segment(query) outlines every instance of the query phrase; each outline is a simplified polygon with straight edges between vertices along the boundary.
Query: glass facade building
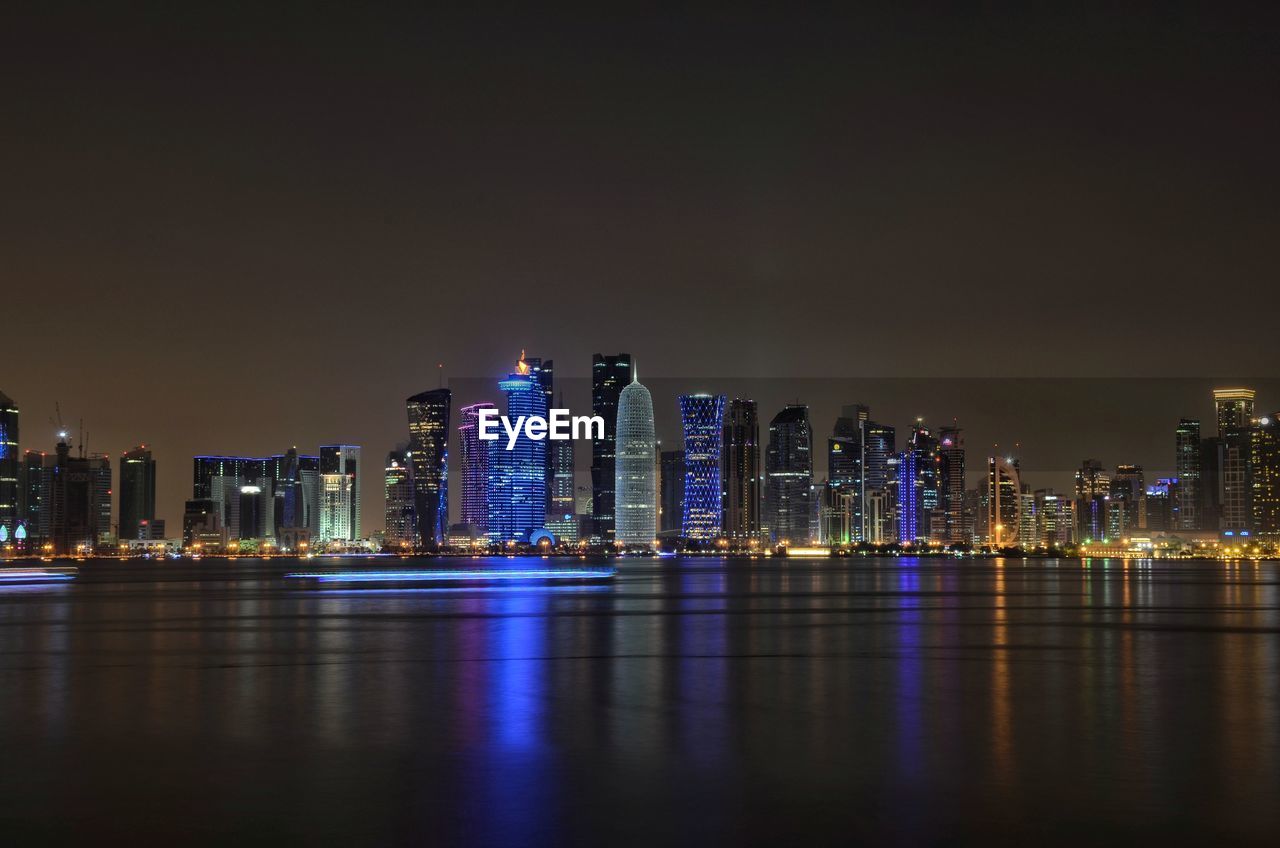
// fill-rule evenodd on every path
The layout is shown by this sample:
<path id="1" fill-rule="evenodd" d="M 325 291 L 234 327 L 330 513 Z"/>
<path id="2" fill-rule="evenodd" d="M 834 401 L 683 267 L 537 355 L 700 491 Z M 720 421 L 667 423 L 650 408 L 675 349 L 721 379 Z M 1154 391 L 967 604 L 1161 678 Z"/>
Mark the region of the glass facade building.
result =
<path id="1" fill-rule="evenodd" d="M 547 439 L 531 440 L 522 428 L 512 448 L 508 451 L 506 437 L 484 443 L 488 450 L 489 472 L 487 537 L 494 542 L 529 542 L 532 534 L 544 526 L 547 505 L 546 472 Z M 517 364 L 517 370 L 498 383 L 506 398 L 506 416 L 513 421 L 523 417 L 547 415 L 547 397 L 543 388 L 522 359 Z"/>
<path id="2" fill-rule="evenodd" d="M 16 538 L 19 520 L 20 486 L 19 482 L 21 463 L 19 452 L 19 422 L 20 410 L 10 397 L 0 391 L 0 527 L 4 528 L 4 537 L 9 540 Z"/>
<path id="3" fill-rule="evenodd" d="M 448 488 L 448 448 L 451 394 L 449 389 L 441 388 L 420 393 L 407 399 L 406 403 L 410 436 L 409 459 L 413 467 L 414 507 L 419 547 L 432 549 L 445 543 L 449 527 Z"/>
<path id="4" fill-rule="evenodd" d="M 760 459 L 758 406 L 755 401 L 735 398 L 728 406 L 725 418 L 723 442 L 724 467 L 723 476 L 723 514 L 722 529 L 725 536 L 736 542 L 747 542 L 758 539 L 760 534 Z"/>
<path id="5" fill-rule="evenodd" d="M 413 484 L 413 471 L 407 448 L 398 448 L 388 453 L 384 474 L 385 508 L 384 541 L 386 546 L 395 549 L 412 548 L 417 542 L 415 495 Z"/>
<path id="6" fill-rule="evenodd" d="M 1197 530 L 1201 528 L 1201 481 L 1200 477 L 1202 436 L 1200 420 L 1183 418 L 1179 421 L 1175 434 L 1175 464 L 1177 485 L 1170 494 L 1172 518 L 1171 530 Z"/>
<path id="7" fill-rule="evenodd" d="M 812 435 L 807 405 L 789 405 L 773 417 L 769 427 L 769 441 L 766 456 L 766 522 L 773 542 L 795 545 L 806 545 L 814 534 L 811 524 L 812 508 Z"/>
<path id="8" fill-rule="evenodd" d="M 142 445 L 120 455 L 120 489 L 118 535 L 120 539 L 132 539 L 149 538 L 147 529 L 155 520 L 156 488 L 156 465 L 150 450 Z"/>
<path id="9" fill-rule="evenodd" d="M 353 541 L 362 537 L 361 489 L 359 471 L 361 448 L 353 445 L 326 445 L 319 448 L 321 485 L 320 537 L 322 541 Z M 344 517 L 338 513 L 343 508 L 347 513 Z M 338 481 L 337 477 L 347 478 L 345 483 Z"/>
<path id="10" fill-rule="evenodd" d="M 604 437 L 593 440 L 591 465 L 593 534 L 599 541 L 612 542 L 614 534 L 615 510 L 617 406 L 622 389 L 633 381 L 632 358 L 628 353 L 613 355 L 594 354 L 592 366 L 592 413 L 602 418 L 604 423 Z"/>
<path id="11" fill-rule="evenodd" d="M 684 439 L 685 469 L 684 500 L 681 535 L 686 538 L 698 540 L 714 539 L 721 534 L 721 474 L 723 427 L 725 400 L 724 395 L 690 394 L 678 397 Z"/>
<path id="12" fill-rule="evenodd" d="M 459 441 L 462 487 L 460 517 L 461 523 L 471 526 L 479 536 L 487 533 L 489 516 L 488 511 L 489 459 L 488 444 L 478 439 L 478 422 L 481 409 L 498 409 L 494 404 L 485 402 L 460 408 Z"/>
<path id="13" fill-rule="evenodd" d="M 650 547 L 657 536 L 657 489 L 656 440 L 652 399 L 649 390 L 638 382 L 633 368 L 633 380 L 620 393 L 617 412 L 615 502 L 615 541 L 620 545 Z"/>

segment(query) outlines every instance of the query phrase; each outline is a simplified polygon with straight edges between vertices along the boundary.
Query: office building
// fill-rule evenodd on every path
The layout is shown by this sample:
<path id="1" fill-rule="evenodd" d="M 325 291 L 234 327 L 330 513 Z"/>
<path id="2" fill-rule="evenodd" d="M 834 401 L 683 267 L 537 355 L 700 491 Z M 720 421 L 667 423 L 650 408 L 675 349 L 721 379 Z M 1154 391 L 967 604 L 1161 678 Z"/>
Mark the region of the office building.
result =
<path id="1" fill-rule="evenodd" d="M 683 450 L 660 451 L 660 481 L 659 536 L 664 537 L 680 536 L 684 510 L 684 487 L 686 470 Z"/>
<path id="2" fill-rule="evenodd" d="M 988 462 L 986 485 L 986 543 L 995 548 L 1015 546 L 1020 544 L 1019 533 L 1021 528 L 1022 490 L 1019 463 L 1015 458 L 990 456 Z"/>
<path id="3" fill-rule="evenodd" d="M 939 505 L 943 519 L 942 532 L 939 540 L 949 544 L 968 544 L 970 540 L 966 531 L 964 517 L 965 485 L 965 452 L 963 430 L 953 426 L 941 428 L 939 436 L 937 458 Z"/>
<path id="4" fill-rule="evenodd" d="M 156 465 L 151 451 L 142 445 L 122 454 L 120 458 L 120 496 L 118 536 L 121 540 L 147 538 L 155 520 L 156 492 Z"/>
<path id="5" fill-rule="evenodd" d="M 685 469 L 684 504 L 681 535 L 686 538 L 696 540 L 716 539 L 721 533 L 721 472 L 725 399 L 724 395 L 688 394 L 678 397 L 684 439 Z"/>
<path id="6" fill-rule="evenodd" d="M 755 401 L 736 398 L 728 404 L 723 431 L 723 462 L 722 533 L 730 540 L 740 544 L 758 540 L 760 533 L 760 458 L 758 409 Z"/>
<path id="7" fill-rule="evenodd" d="M 359 446 L 338 444 L 321 446 L 319 450 L 319 469 L 321 485 L 321 497 L 319 537 L 323 542 L 344 541 L 354 541 L 361 538 L 362 530 L 360 459 L 361 450 Z M 345 517 L 339 516 L 336 511 L 344 507 L 348 513 Z M 338 482 L 337 477 L 347 478 L 345 483 Z"/>
<path id="8" fill-rule="evenodd" d="M 482 409 L 498 409 L 494 404 L 483 402 L 461 408 L 459 428 L 460 472 L 462 489 L 460 514 L 461 524 L 470 526 L 480 535 L 487 534 L 489 513 L 488 500 L 489 474 L 489 443 L 480 441 L 478 435 L 478 422 Z"/>
<path id="9" fill-rule="evenodd" d="M 547 502 L 545 470 L 548 440 L 533 440 L 522 428 L 509 451 L 506 438 L 483 443 L 488 451 L 489 468 L 487 537 L 494 543 L 529 542 L 533 534 L 544 526 Z M 517 362 L 516 370 L 498 384 L 506 399 L 506 414 L 511 421 L 523 417 L 547 415 L 547 395 L 526 362 L 522 359 Z"/>
<path id="10" fill-rule="evenodd" d="M 394 550 L 412 549 L 418 542 L 416 523 L 416 494 L 414 488 L 413 468 L 407 447 L 397 447 L 388 454 L 384 471 L 384 482 L 385 502 L 384 545 Z"/>
<path id="11" fill-rule="evenodd" d="M 615 505 L 617 406 L 622 389 L 631 383 L 633 378 L 632 360 L 629 354 L 622 353 L 615 355 L 594 354 L 592 366 L 592 402 L 593 414 L 602 418 L 604 425 L 604 438 L 593 439 L 591 473 L 593 499 L 592 506 L 594 537 L 603 542 L 613 542 Z"/>
<path id="12" fill-rule="evenodd" d="M 1171 492 L 1172 530 L 1201 530 L 1201 449 L 1202 441 L 1200 420 L 1183 418 L 1179 421 L 1175 434 L 1175 471 L 1178 484 L 1175 490 Z"/>
<path id="13" fill-rule="evenodd" d="M 633 367 L 633 380 L 620 393 L 617 412 L 616 444 L 615 517 L 615 543 L 631 547 L 651 547 L 657 535 L 657 467 L 655 463 L 656 440 L 652 400 L 648 389 L 640 383 Z"/>
<path id="14" fill-rule="evenodd" d="M 416 532 L 420 548 L 430 550 L 445 544 L 449 526 L 448 487 L 448 449 L 451 394 L 450 389 L 441 388 L 412 395 L 406 401 L 410 437 L 409 448 L 409 460 L 413 467 L 412 473 Z"/>
<path id="15" fill-rule="evenodd" d="M 766 456 L 765 501 L 765 520 L 772 540 L 779 544 L 802 545 L 809 543 L 814 535 L 811 524 L 813 471 L 812 464 L 812 435 L 807 405 L 790 405 L 783 408 L 770 422 Z"/>
<path id="16" fill-rule="evenodd" d="M 19 452 L 19 426 L 20 410 L 11 398 L 0 391 L 0 525 L 7 541 L 16 537 L 19 526 L 21 492 L 20 481 L 21 458 Z"/>
<path id="17" fill-rule="evenodd" d="M 1273 542 L 1280 540 L 1280 411 L 1259 419 L 1251 431 L 1251 486 L 1252 533 L 1263 540 Z"/>

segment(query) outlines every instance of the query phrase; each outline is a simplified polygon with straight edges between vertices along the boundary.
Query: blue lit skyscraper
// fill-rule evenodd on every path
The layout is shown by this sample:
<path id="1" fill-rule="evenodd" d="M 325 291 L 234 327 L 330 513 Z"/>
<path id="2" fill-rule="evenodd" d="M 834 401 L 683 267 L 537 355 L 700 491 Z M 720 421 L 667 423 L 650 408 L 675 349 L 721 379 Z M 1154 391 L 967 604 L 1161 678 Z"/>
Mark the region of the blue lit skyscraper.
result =
<path id="1" fill-rule="evenodd" d="M 685 446 L 685 479 L 682 536 L 692 539 L 714 539 L 721 532 L 721 459 L 725 397 L 721 395 L 693 394 L 679 396 L 679 402 Z"/>
<path id="2" fill-rule="evenodd" d="M 483 402 L 464 407 L 460 411 L 459 435 L 462 491 L 461 500 L 461 522 L 472 527 L 481 534 L 487 533 L 488 517 L 489 456 L 487 443 L 481 442 L 478 437 L 478 422 L 481 409 L 497 409 L 493 403 Z"/>
<path id="3" fill-rule="evenodd" d="M 488 508 L 488 539 L 498 542 L 528 542 L 531 534 L 543 526 L 547 501 L 546 470 L 547 440 L 531 440 L 522 429 L 510 451 L 505 436 L 487 443 L 489 462 Z M 516 370 L 498 384 L 505 394 L 507 405 L 506 415 L 513 421 L 522 416 L 547 416 L 547 394 L 524 360 L 523 353 Z"/>

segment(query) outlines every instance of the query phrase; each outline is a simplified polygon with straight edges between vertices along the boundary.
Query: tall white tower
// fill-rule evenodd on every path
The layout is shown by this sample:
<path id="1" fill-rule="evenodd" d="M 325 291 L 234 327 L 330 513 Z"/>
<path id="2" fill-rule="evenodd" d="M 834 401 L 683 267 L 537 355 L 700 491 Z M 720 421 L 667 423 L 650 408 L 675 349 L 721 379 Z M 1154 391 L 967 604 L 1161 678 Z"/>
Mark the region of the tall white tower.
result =
<path id="1" fill-rule="evenodd" d="M 639 383 L 633 366 L 633 380 L 620 394 L 617 411 L 615 483 L 615 540 L 625 546 L 651 546 L 657 535 L 656 480 L 655 452 L 656 441 L 652 400 L 649 390 Z"/>

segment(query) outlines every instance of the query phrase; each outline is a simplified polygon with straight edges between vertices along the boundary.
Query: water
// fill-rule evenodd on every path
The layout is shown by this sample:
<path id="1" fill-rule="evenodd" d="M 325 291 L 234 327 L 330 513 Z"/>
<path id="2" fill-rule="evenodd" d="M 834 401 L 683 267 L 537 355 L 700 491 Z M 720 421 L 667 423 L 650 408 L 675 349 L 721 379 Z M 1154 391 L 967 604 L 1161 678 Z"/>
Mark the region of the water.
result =
<path id="1" fill-rule="evenodd" d="M 903 560 L 627 560 L 610 586 L 391 591 L 299 585 L 280 576 L 297 563 L 252 561 L 192 564 L 84 563 L 74 585 L 0 590 L 0 834 L 6 844 L 227 843 L 545 845 L 1047 843 L 1269 843 L 1280 829 L 1280 564 Z"/>

